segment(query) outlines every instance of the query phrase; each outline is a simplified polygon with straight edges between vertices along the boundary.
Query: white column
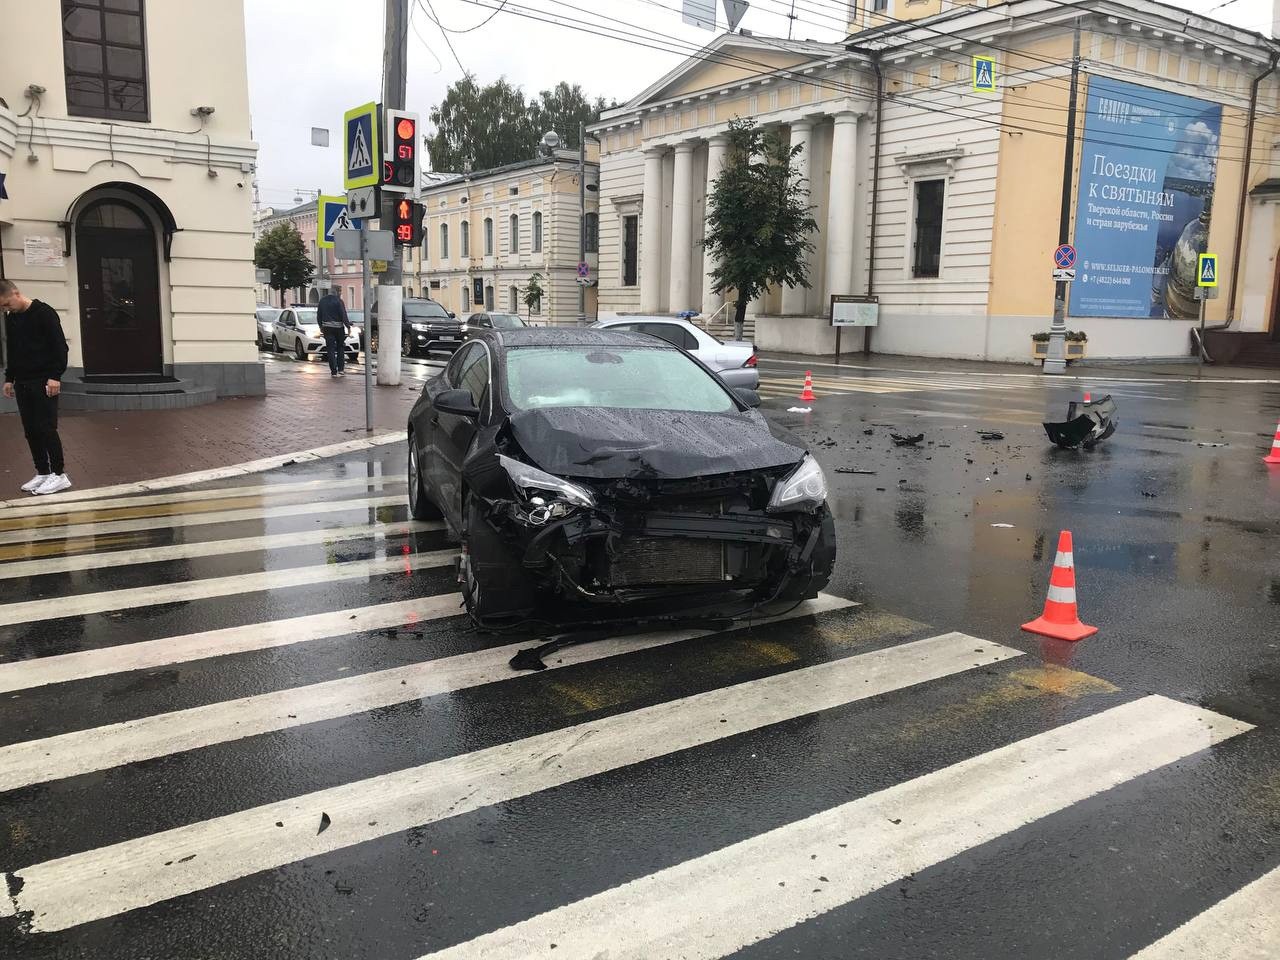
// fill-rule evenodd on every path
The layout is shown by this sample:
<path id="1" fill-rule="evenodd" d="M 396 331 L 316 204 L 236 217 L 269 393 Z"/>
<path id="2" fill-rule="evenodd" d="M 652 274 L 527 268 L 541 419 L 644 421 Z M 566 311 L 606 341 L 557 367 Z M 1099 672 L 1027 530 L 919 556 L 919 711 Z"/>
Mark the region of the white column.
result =
<path id="1" fill-rule="evenodd" d="M 692 308 L 691 281 L 693 262 L 693 221 L 694 197 L 693 158 L 695 146 L 694 142 L 683 142 L 676 145 L 672 197 L 672 220 L 670 262 L 670 282 L 668 308 L 674 313 Z"/>
<path id="2" fill-rule="evenodd" d="M 728 147 L 728 137 L 724 135 L 715 135 L 708 140 L 708 160 L 706 190 L 706 211 L 709 217 L 711 199 L 714 189 L 714 182 L 722 171 Z M 709 252 L 703 251 L 703 281 L 701 311 L 703 319 L 708 318 L 723 306 L 723 296 L 713 293 L 711 273 L 717 268 L 718 262 Z"/>
<path id="3" fill-rule="evenodd" d="M 801 120 L 790 124 L 790 144 L 792 148 L 798 146 L 802 148 L 795 160 L 795 168 L 797 175 L 807 191 L 812 174 L 811 152 L 813 123 L 807 120 Z M 804 286 L 785 287 L 782 293 L 781 313 L 785 316 L 803 316 L 806 312 L 807 290 Z M 805 252 L 805 263 L 809 262 L 809 254 Z"/>
<path id="4" fill-rule="evenodd" d="M 661 263 L 663 208 L 662 181 L 664 148 L 649 148 L 645 153 L 643 196 L 641 216 L 642 228 L 639 271 L 640 291 L 640 308 L 642 313 L 657 313 L 661 304 Z"/>
<path id="5" fill-rule="evenodd" d="M 852 293 L 853 271 L 855 197 L 857 149 L 857 114 L 850 111 L 836 113 L 832 148 L 826 236 L 826 295 L 822 307 L 822 315 L 826 315 L 829 309 L 829 295 Z"/>

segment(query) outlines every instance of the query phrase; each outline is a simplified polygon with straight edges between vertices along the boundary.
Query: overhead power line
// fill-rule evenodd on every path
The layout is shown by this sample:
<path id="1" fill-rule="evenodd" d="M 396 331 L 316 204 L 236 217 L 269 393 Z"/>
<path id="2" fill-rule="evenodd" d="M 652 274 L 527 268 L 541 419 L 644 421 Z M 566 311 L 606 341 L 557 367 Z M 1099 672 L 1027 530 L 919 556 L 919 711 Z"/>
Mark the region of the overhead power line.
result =
<path id="1" fill-rule="evenodd" d="M 448 48 L 464 77 L 469 77 L 469 73 L 463 64 L 450 38 L 449 31 L 444 29 L 436 14 L 431 0 L 425 0 L 425 9 L 423 6 L 424 0 L 416 0 L 418 8 L 441 30 L 441 34 Z"/>

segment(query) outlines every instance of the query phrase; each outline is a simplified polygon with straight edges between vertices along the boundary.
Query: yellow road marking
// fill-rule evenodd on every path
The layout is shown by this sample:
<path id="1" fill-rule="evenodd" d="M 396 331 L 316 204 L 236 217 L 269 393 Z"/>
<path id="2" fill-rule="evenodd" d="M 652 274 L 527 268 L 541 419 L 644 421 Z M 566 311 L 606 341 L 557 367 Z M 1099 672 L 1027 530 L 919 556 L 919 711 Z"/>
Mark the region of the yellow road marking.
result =
<path id="1" fill-rule="evenodd" d="M 150 531 L 108 534 L 92 537 L 84 537 L 60 541 L 36 541 L 24 544 L 8 545 L 0 545 L 0 562 L 24 559 L 32 559 L 68 555 L 85 552 L 94 552 L 104 547 L 116 547 L 128 544 L 134 544 L 147 540 Z"/>

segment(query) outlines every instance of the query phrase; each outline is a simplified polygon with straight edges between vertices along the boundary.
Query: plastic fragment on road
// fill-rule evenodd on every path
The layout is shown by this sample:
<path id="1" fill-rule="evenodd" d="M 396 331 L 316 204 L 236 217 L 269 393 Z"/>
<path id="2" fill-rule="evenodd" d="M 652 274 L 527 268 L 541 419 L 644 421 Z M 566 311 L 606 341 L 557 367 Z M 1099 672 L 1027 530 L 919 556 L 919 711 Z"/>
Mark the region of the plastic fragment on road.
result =
<path id="1" fill-rule="evenodd" d="M 1060 423 L 1044 422 L 1043 426 L 1050 441 L 1064 449 L 1072 449 L 1083 445 L 1087 449 L 1114 434 L 1118 423 L 1116 416 L 1116 405 L 1108 394 L 1099 400 L 1082 402 L 1072 401 L 1069 405 L 1066 421 Z"/>
<path id="2" fill-rule="evenodd" d="M 989 525 L 993 528 L 1004 529 L 1013 529 L 1015 525 L 1008 523 L 993 523 Z"/>
<path id="3" fill-rule="evenodd" d="M 997 441 L 1005 439 L 1004 434 L 997 431 L 984 431 L 980 430 L 978 433 L 981 440 L 988 441 Z"/>
<path id="4" fill-rule="evenodd" d="M 807 413 L 812 412 L 812 408 L 808 407 L 792 407 L 788 408 L 787 412 L 796 413 Z"/>
<path id="5" fill-rule="evenodd" d="M 914 446 L 924 440 L 924 434 L 912 436 L 907 436 L 891 433 L 890 436 L 895 446 Z"/>

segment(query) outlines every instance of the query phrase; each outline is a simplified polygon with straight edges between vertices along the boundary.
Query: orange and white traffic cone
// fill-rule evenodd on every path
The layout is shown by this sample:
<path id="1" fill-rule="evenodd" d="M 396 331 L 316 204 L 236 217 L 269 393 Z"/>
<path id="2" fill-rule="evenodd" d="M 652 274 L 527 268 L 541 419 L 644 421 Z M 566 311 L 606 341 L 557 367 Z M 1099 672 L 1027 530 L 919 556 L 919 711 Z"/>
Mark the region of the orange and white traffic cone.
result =
<path id="1" fill-rule="evenodd" d="M 1091 402 L 1091 393 L 1087 391 L 1083 395 L 1083 402 L 1087 404 Z"/>
<path id="2" fill-rule="evenodd" d="M 1270 465 L 1280 465 L 1280 423 L 1278 423 L 1270 454 L 1262 460 L 1263 462 Z"/>
<path id="3" fill-rule="evenodd" d="M 811 402 L 817 399 L 813 391 L 812 376 L 810 371 L 806 371 L 804 386 L 802 392 L 799 396 L 799 401 Z"/>
<path id="4" fill-rule="evenodd" d="M 1063 530 L 1061 534 L 1042 616 L 1021 626 L 1023 630 L 1052 638 L 1069 641 L 1078 641 L 1098 632 L 1098 628 L 1084 624 L 1078 619 L 1071 532 Z"/>

